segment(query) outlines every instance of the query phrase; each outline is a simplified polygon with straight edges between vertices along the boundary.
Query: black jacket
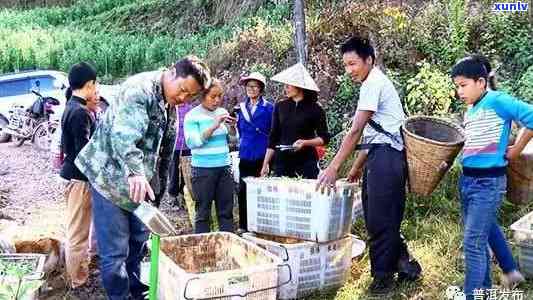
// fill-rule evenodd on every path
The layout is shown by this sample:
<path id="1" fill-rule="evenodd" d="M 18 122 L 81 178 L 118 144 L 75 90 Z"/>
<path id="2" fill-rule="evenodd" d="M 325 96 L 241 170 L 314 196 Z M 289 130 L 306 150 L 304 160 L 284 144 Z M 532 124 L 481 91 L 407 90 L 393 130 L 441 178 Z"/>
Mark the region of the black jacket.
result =
<path id="1" fill-rule="evenodd" d="M 316 137 L 321 137 L 326 145 L 330 141 L 330 135 L 328 129 L 325 111 L 316 101 L 305 98 L 299 102 L 296 102 L 291 99 L 284 100 L 277 103 L 274 108 L 271 131 L 269 138 L 269 148 L 274 149 L 278 145 L 292 145 L 297 139 L 312 139 Z M 300 162 L 305 162 L 311 160 L 317 160 L 317 155 L 316 150 L 312 147 L 306 147 L 290 156 L 290 160 L 294 160 Z"/>
<path id="2" fill-rule="evenodd" d="M 85 100 L 76 96 L 72 96 L 66 105 L 62 118 L 61 124 L 62 128 L 61 145 L 65 158 L 60 174 L 61 177 L 68 180 L 73 179 L 87 181 L 87 179 L 74 164 L 76 157 L 83 147 L 87 144 L 95 129 L 95 119 L 94 114 L 87 109 Z"/>

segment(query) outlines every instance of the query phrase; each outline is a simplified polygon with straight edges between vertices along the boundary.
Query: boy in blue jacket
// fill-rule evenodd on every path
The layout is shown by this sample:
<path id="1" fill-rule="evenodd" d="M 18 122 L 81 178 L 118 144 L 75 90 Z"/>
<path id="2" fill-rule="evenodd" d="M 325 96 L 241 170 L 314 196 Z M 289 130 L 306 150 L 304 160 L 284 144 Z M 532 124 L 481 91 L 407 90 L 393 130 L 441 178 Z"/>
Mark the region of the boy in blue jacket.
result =
<path id="1" fill-rule="evenodd" d="M 462 207 L 464 234 L 465 270 L 465 279 L 464 288 L 467 299 L 474 299 L 474 296 L 488 293 L 492 286 L 490 271 L 491 260 L 489 250 L 489 244 L 504 245 L 497 250 L 507 252 L 507 256 L 513 257 L 505 242 L 505 238 L 497 222 L 497 213 L 507 189 L 506 168 L 508 161 L 517 158 L 533 136 L 533 106 L 518 100 L 509 95 L 501 92 L 488 89 L 489 73 L 480 56 L 471 56 L 461 60 L 453 68 L 451 74 L 457 89 L 458 96 L 468 105 L 464 121 L 466 139 L 461 163 L 463 170 L 459 185 Z M 514 145 L 509 146 L 509 137 L 513 120 L 525 126 Z"/>

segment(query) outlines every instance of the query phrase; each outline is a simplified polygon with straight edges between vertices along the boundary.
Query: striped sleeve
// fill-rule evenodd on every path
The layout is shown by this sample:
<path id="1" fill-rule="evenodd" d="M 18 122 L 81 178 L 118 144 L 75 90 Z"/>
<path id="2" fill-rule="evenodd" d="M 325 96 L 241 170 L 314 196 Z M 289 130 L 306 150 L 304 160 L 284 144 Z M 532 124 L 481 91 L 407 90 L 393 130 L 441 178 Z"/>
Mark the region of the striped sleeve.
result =
<path id="1" fill-rule="evenodd" d="M 205 142 L 202 137 L 202 133 L 200 131 L 200 127 L 198 122 L 195 116 L 195 111 L 193 110 L 186 114 L 184 121 L 184 127 L 183 125 L 185 141 L 188 147 L 191 149 L 202 147 Z"/>

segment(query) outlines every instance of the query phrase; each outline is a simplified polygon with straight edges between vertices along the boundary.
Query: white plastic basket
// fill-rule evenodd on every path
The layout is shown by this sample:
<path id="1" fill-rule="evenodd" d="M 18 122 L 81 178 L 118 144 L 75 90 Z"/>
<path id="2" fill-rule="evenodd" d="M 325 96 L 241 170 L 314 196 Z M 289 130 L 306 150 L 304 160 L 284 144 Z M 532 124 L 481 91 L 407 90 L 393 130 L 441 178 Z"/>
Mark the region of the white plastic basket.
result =
<path id="1" fill-rule="evenodd" d="M 520 244 L 530 244 L 533 248 L 533 212 L 531 212 L 526 215 L 511 225 L 511 229 L 514 233 L 514 239 Z"/>
<path id="2" fill-rule="evenodd" d="M 44 265 L 46 257 L 44 254 L 30 253 L 2 253 L 0 256 L 0 260 L 4 267 L 9 264 L 16 264 L 14 265 L 25 264 L 29 269 L 29 274 L 24 275 L 22 279 L 19 279 L 17 275 L 11 274 L 8 272 L 0 272 L 0 286 L 4 289 L 9 287 L 15 290 L 20 283 L 19 280 L 23 280 L 22 281 L 25 286 L 25 290 L 21 291 L 17 299 L 24 300 L 34 300 L 38 299 L 40 286 L 45 282 L 42 279 L 44 275 Z M 3 267 L 1 271 L 6 271 Z"/>
<path id="3" fill-rule="evenodd" d="M 513 236 L 519 247 L 519 264 L 521 272 L 528 278 L 533 278 L 533 212 L 531 212 L 526 215 L 511 225 L 511 229 L 514 233 Z"/>
<path id="4" fill-rule="evenodd" d="M 31 265 L 31 272 L 23 277 L 24 279 L 31 280 L 40 280 L 44 275 L 44 266 L 46 255 L 42 254 L 32 253 L 2 253 L 0 256 L 0 261 L 4 264 L 15 263 L 13 264 L 22 263 L 25 261 L 29 262 Z M 4 274 L 0 274 L 0 276 L 4 276 Z"/>
<path id="5" fill-rule="evenodd" d="M 240 163 L 239 152 L 237 151 L 233 151 L 235 152 L 230 152 L 231 162 L 231 167 L 233 175 L 234 182 L 239 183 L 239 161 Z"/>
<path id="6" fill-rule="evenodd" d="M 351 259 L 360 255 L 364 252 L 365 246 L 364 242 L 355 238 L 355 236 L 349 236 L 343 239 L 326 243 L 317 243 L 287 238 L 270 237 L 258 235 L 251 233 L 244 233 L 243 237 L 262 247 L 281 258 L 289 264 L 292 271 L 292 279 L 288 285 L 283 286 L 278 289 L 278 299 L 291 299 L 300 298 L 321 289 L 337 288 L 343 285 L 350 275 Z M 280 273 L 280 281 L 286 281 L 290 274 Z"/>
<path id="7" fill-rule="evenodd" d="M 158 299 L 162 300 L 175 299 L 227 299 L 256 300 L 275 300 L 278 286 L 284 283 L 278 283 L 279 271 L 285 267 L 289 269 L 288 264 L 282 264 L 282 260 L 274 255 L 250 242 L 230 233 L 216 233 L 200 234 L 161 238 L 161 247 L 159 259 L 158 288 Z"/>
<path id="8" fill-rule="evenodd" d="M 326 242 L 346 237 L 349 233 L 352 225 L 353 202 L 356 194 L 360 192 L 356 184 L 349 183 L 344 180 L 337 181 L 337 192 L 329 195 L 315 190 L 317 180 L 282 178 L 260 178 L 248 177 L 244 179 L 247 189 L 247 203 L 248 231 L 279 236 L 292 237 L 317 242 Z"/>
<path id="9" fill-rule="evenodd" d="M 142 261 L 140 267 L 140 274 L 139 279 L 141 282 L 142 283 L 148 286 L 150 285 L 149 278 L 150 280 L 150 268 L 151 266 L 150 261 Z"/>
<path id="10" fill-rule="evenodd" d="M 362 193 L 363 192 L 359 191 L 355 193 L 353 203 L 352 216 L 353 220 L 354 220 L 360 217 L 363 217 L 364 212 L 363 210 L 362 197 Z"/>

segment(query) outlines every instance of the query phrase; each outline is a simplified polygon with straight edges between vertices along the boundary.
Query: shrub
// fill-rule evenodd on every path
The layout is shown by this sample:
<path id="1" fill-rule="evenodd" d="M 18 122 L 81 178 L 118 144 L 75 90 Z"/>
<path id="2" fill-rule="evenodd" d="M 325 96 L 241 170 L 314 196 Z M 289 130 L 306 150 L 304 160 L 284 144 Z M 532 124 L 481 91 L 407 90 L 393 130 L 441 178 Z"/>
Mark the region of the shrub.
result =
<path id="1" fill-rule="evenodd" d="M 327 108 L 326 112 L 328 121 L 329 131 L 333 134 L 337 134 L 343 130 L 355 111 L 357 105 L 358 95 L 358 89 L 349 76 L 345 74 L 338 77 L 337 80 L 338 86 L 336 95 L 333 100 L 327 103 Z"/>
<path id="2" fill-rule="evenodd" d="M 444 73 L 434 66 L 426 62 L 423 62 L 417 75 L 408 81 L 407 90 L 407 96 L 406 103 L 411 114 L 436 115 L 445 115 L 451 112 L 452 104 L 454 104 L 455 94 L 453 84 L 448 75 Z"/>
<path id="3" fill-rule="evenodd" d="M 517 96 L 523 100 L 533 104 L 533 65 L 527 69 L 527 70 L 521 77 L 518 82 L 516 86 L 516 92 Z"/>
<path id="4" fill-rule="evenodd" d="M 531 38 L 530 26 L 527 14 L 517 14 L 495 13 L 489 8 L 485 8 L 478 14 L 469 21 L 472 32 L 469 44 L 469 51 L 483 54 L 499 64 L 498 75 L 500 77 L 514 81 L 518 80 L 521 74 L 523 74 L 529 66 L 533 65 L 533 41 Z"/>

